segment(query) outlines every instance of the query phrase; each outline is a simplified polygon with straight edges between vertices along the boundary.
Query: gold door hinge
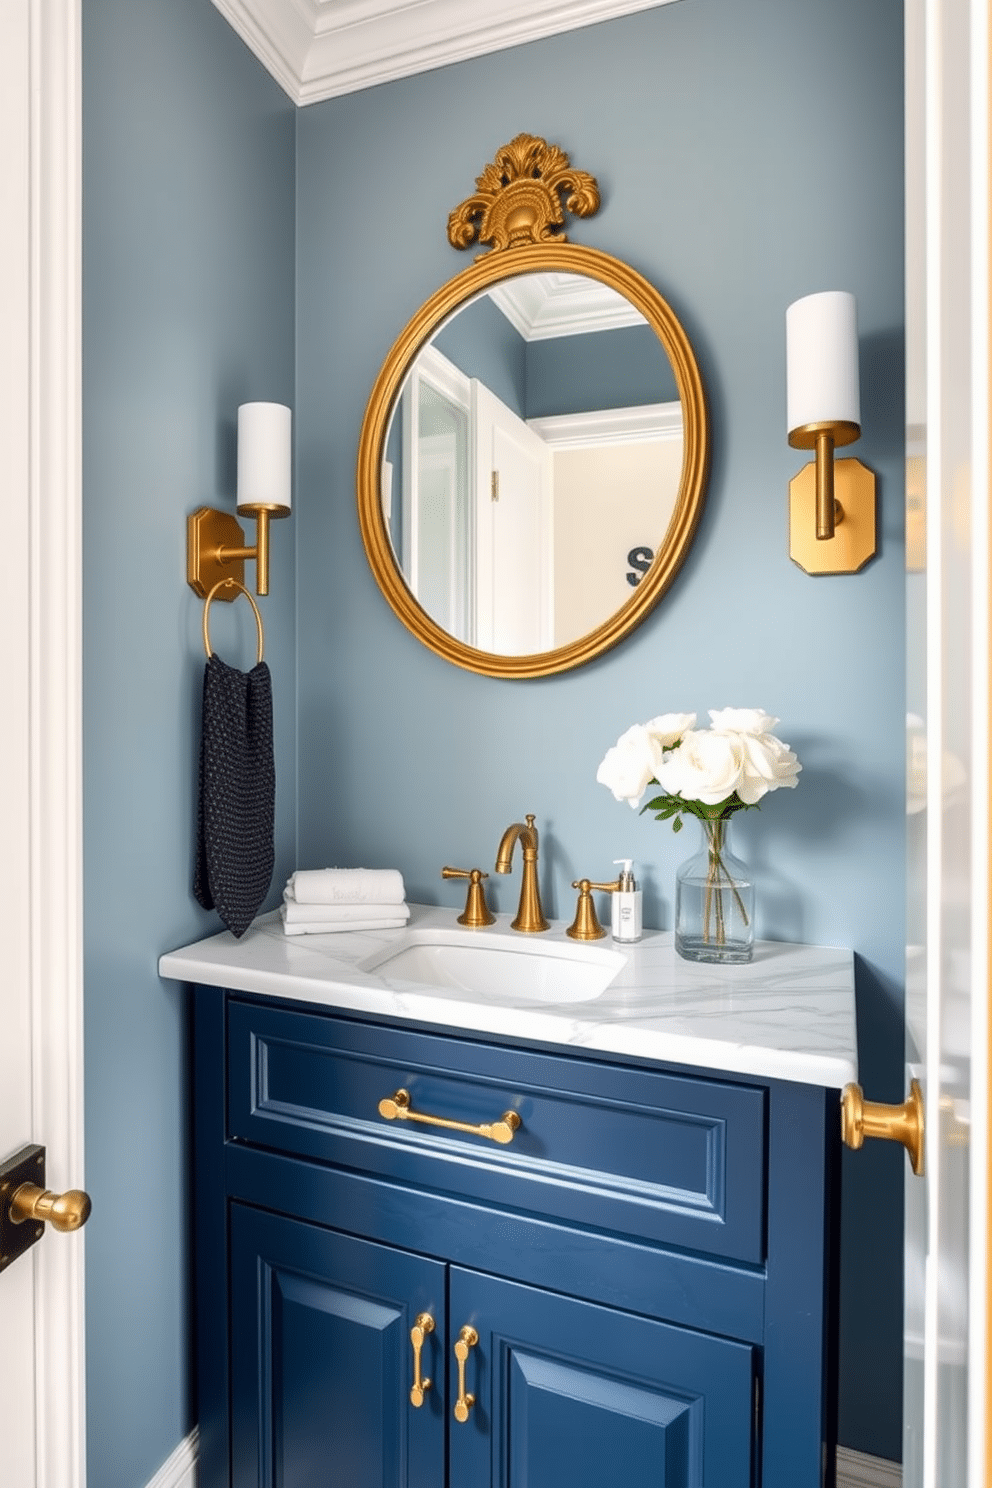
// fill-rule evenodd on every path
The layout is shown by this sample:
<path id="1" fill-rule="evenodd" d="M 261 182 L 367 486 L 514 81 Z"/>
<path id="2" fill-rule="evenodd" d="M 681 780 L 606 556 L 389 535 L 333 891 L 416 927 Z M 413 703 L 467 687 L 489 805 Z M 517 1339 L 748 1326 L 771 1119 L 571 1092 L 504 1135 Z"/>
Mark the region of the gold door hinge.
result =
<path id="1" fill-rule="evenodd" d="M 499 471 L 494 469 L 491 473 L 491 501 L 498 502 L 500 498 L 499 493 Z"/>

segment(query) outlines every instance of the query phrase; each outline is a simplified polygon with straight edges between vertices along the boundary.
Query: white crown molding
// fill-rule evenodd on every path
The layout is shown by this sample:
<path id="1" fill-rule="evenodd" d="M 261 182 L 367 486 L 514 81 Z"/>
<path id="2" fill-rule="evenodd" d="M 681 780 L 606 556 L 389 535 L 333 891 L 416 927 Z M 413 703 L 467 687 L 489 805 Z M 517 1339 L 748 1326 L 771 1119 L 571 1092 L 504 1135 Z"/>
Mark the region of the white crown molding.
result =
<path id="1" fill-rule="evenodd" d="M 417 373 L 420 378 L 429 382 L 432 386 L 460 408 L 467 411 L 471 405 L 471 381 L 461 370 L 433 345 L 427 345 L 417 354 L 416 363 Z"/>
<path id="2" fill-rule="evenodd" d="M 525 275 L 505 282 L 489 290 L 489 296 L 522 337 L 528 342 L 644 324 L 644 318 L 630 302 L 606 285 L 587 277 L 555 272 Z"/>
<path id="3" fill-rule="evenodd" d="M 297 105 L 308 104 L 537 39 L 669 3 L 675 0 L 212 0 L 215 5 Z"/>
<path id="4" fill-rule="evenodd" d="M 573 449 L 683 438 L 683 416 L 680 402 L 672 402 L 528 419 L 528 426 L 551 447 L 557 449 Z"/>

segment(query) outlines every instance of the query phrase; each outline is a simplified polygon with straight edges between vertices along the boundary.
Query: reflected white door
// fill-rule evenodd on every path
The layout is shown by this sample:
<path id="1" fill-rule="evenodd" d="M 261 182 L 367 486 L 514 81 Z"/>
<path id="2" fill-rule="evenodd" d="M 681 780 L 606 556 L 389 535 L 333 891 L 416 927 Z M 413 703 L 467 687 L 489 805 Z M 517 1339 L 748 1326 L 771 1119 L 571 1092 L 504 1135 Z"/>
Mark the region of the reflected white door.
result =
<path id="1" fill-rule="evenodd" d="M 401 549 L 404 575 L 413 595 L 431 618 L 450 635 L 474 645 L 473 621 L 474 565 L 473 541 L 474 507 L 471 489 L 471 394 L 469 380 L 433 347 L 423 350 L 416 371 L 403 391 L 403 485 Z"/>
<path id="2" fill-rule="evenodd" d="M 907 529 L 908 865 L 906 1074 L 923 1082 L 927 1118 L 926 1179 L 906 1176 L 904 1488 L 980 1488 L 987 1480 L 985 1435 L 987 1246 L 988 936 L 989 789 L 988 418 L 988 21 L 986 0 L 906 0 L 907 295 Z"/>
<path id="3" fill-rule="evenodd" d="M 547 444 L 483 384 L 473 380 L 473 421 L 476 445 L 476 530 L 477 644 L 483 650 L 504 655 L 527 655 L 553 647 L 553 527 L 552 454 Z"/>
<path id="4" fill-rule="evenodd" d="M 82 1184 L 82 1062 L 79 918 L 79 415 L 78 0 L 0 0 L 0 497 L 4 538 L 0 548 L 0 643 L 3 663 L 4 715 L 0 737 L 3 849 L 0 859 L 0 943 L 5 951 L 0 996 L 0 1160 L 32 1141 L 47 1146 L 47 1186 L 62 1190 Z M 48 1235 L 0 1274 L 0 1480 L 14 1488 L 82 1488 L 85 1478 L 82 1411 L 82 1236 Z"/>

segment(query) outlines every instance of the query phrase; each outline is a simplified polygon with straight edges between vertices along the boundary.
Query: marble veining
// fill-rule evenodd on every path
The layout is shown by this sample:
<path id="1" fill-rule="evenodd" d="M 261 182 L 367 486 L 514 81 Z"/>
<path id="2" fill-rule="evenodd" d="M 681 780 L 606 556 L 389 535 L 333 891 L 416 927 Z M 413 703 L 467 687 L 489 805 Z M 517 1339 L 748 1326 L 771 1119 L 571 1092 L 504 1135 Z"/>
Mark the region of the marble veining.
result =
<path id="1" fill-rule="evenodd" d="M 506 991 L 497 1000 L 362 970 L 362 964 L 416 928 L 450 930 L 470 938 L 474 933 L 456 925 L 456 910 L 416 905 L 405 930 L 286 937 L 275 914 L 261 917 L 239 941 L 226 931 L 160 957 L 159 970 L 163 977 L 448 1027 L 725 1071 L 839 1088 L 857 1076 L 853 956 L 850 950 L 758 941 L 750 965 L 720 967 L 686 962 L 675 954 L 672 932 L 645 931 L 642 942 L 619 948 L 608 938 L 598 944 L 610 951 L 622 949 L 626 962 L 603 993 L 590 1000 L 544 1004 Z M 485 931 L 518 950 L 528 938 L 510 930 L 508 913 Z M 565 935 L 566 921 L 558 921 L 539 940 L 573 947 Z"/>

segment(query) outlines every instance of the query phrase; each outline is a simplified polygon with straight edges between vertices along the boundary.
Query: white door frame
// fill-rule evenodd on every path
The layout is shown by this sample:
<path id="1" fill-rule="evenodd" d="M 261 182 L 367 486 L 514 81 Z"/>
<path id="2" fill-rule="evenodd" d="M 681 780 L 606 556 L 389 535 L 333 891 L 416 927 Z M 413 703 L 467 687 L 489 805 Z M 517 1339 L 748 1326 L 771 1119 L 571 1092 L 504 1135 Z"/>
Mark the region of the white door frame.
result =
<path id="1" fill-rule="evenodd" d="M 81 125 L 80 0 L 0 0 L 0 51 L 22 58 L 28 107 L 12 110 L 0 140 L 4 152 L 5 233 L 0 234 L 0 276 L 18 286 L 19 304 L 9 292 L 4 308 L 22 327 L 26 310 L 26 335 L 0 335 L 0 387 L 19 390 L 17 423 L 0 442 L 0 499 L 22 504 L 26 469 L 27 550 L 10 555 L 11 588 L 3 612 L 14 620 L 2 643 L 27 670 L 29 761 L 27 846 L 14 870 L 27 879 L 27 911 L 18 958 L 28 971 L 31 1025 L 30 1138 L 47 1146 L 47 1184 L 56 1190 L 83 1186 L 81 627 Z M 16 1264 L 34 1268 L 35 1421 L 18 1425 L 34 1435 L 35 1481 L 31 1488 L 82 1488 L 85 1483 L 84 1236 L 48 1236 Z M 26 59 L 21 44 L 25 12 L 29 28 Z M 4 764 L 4 740 L 0 729 L 0 770 Z"/>

